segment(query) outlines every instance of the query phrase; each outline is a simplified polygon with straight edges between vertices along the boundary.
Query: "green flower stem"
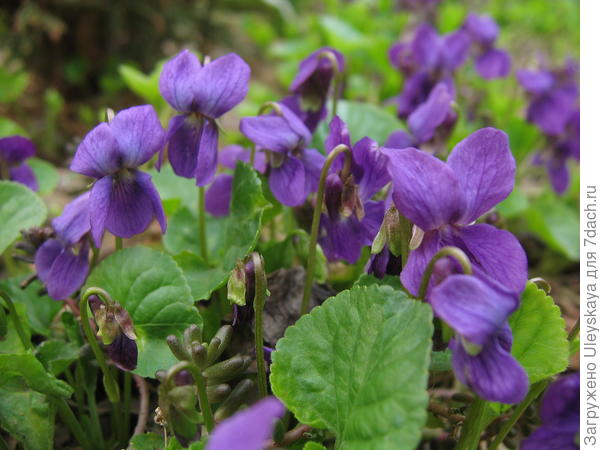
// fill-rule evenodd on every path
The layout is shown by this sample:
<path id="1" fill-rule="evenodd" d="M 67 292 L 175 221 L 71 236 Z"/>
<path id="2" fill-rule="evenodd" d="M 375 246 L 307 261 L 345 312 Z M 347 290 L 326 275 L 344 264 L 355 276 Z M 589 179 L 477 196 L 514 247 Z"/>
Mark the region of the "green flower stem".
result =
<path id="1" fill-rule="evenodd" d="M 183 370 L 188 370 L 192 375 L 196 384 L 199 403 L 201 408 L 205 426 L 209 432 L 211 432 L 215 424 L 212 410 L 208 398 L 206 384 L 206 380 L 201 371 L 197 366 L 189 361 L 181 361 L 169 369 L 168 373 L 165 380 L 165 385 L 169 386 L 173 381 L 174 376 L 179 372 Z"/>
<path id="2" fill-rule="evenodd" d="M 339 67 L 338 61 L 334 53 L 330 51 L 324 51 L 319 55 L 319 59 L 327 59 L 331 63 L 333 75 L 332 98 L 332 119 L 337 115 L 337 105 L 340 94 L 340 91 L 342 79 L 342 74 Z"/>
<path id="3" fill-rule="evenodd" d="M 488 450 L 495 450 L 500 446 L 514 425 L 532 402 L 545 390 L 551 379 L 547 379 L 538 382 L 533 385 L 526 397 L 522 402 L 518 404 L 508 420 L 504 422 L 494 440 L 491 444 Z"/>
<path id="4" fill-rule="evenodd" d="M 491 417 L 486 400 L 477 397 L 468 409 L 466 418 L 463 424 L 461 434 L 458 442 L 454 450 L 477 450 L 481 434 L 483 430 L 488 424 Z"/>
<path id="5" fill-rule="evenodd" d="M 128 440 L 130 427 L 131 415 L 131 402 L 132 380 L 132 373 L 126 370 L 123 374 L 123 390 L 124 402 L 123 406 L 124 420 L 123 435 L 120 440 L 121 442 L 125 442 Z"/>
<path id="6" fill-rule="evenodd" d="M 55 403 L 58 413 L 62 420 L 69 429 L 73 435 L 84 449 L 92 449 L 93 447 L 90 443 L 86 434 L 70 408 L 63 398 L 55 398 Z"/>
<path id="7" fill-rule="evenodd" d="M 9 311 L 9 314 L 19 337 L 24 347 L 28 350 L 32 350 L 33 346 L 31 342 L 21 324 L 15 308 L 13 303 L 9 295 L 2 291 L 0 291 L 0 295 L 4 300 Z"/>
<path id="8" fill-rule="evenodd" d="M 267 281 L 264 269 L 264 262 L 262 257 L 257 252 L 252 252 L 252 259 L 254 267 L 255 279 L 254 307 L 255 317 L 255 345 L 257 373 L 257 379 L 260 397 L 263 398 L 268 395 L 266 372 L 263 343 L 263 312 L 265 301 L 267 286 Z"/>
<path id="9" fill-rule="evenodd" d="M 206 221 L 205 198 L 205 189 L 203 185 L 198 188 L 198 225 L 200 248 L 200 254 L 204 261 L 208 263 L 208 254 L 206 230 Z"/>
<path id="10" fill-rule="evenodd" d="M 121 237 L 115 236 L 115 247 L 116 251 L 122 250 L 123 246 L 123 241 Z"/>
<path id="11" fill-rule="evenodd" d="M 95 336 L 89 324 L 88 305 L 88 299 L 91 295 L 95 295 L 105 302 L 113 302 L 107 291 L 97 287 L 92 287 L 87 289 L 81 298 L 79 306 L 80 312 L 81 324 L 89 344 L 99 365 L 104 377 L 104 385 L 108 396 L 111 403 L 115 403 L 119 402 L 119 387 L 111 373 L 103 353 L 98 344 Z"/>
<path id="12" fill-rule="evenodd" d="M 427 292 L 428 285 L 434 269 L 435 263 L 442 258 L 447 257 L 452 257 L 458 261 L 462 268 L 464 274 L 472 275 L 472 268 L 469 259 L 461 249 L 451 246 L 447 246 L 438 251 L 429 262 L 425 270 L 421 283 L 419 291 L 419 298 L 424 299 Z"/>
<path id="13" fill-rule="evenodd" d="M 533 385 L 525 399 L 520 403 L 517 406 L 510 417 L 502 426 L 496 437 L 490 446 L 488 450 L 494 450 L 500 446 L 512 428 L 530 404 L 543 392 L 551 382 L 551 378 L 549 378 L 538 382 Z M 576 338 L 579 333 L 580 321 L 578 319 L 568 336 L 568 341 L 571 342 Z"/>
<path id="14" fill-rule="evenodd" d="M 577 321 L 573 327 L 570 331 L 568 337 L 568 341 L 571 342 L 579 335 L 580 327 L 580 318 L 578 318 Z"/>
<path id="15" fill-rule="evenodd" d="M 86 389 L 86 394 L 88 402 L 89 413 L 92 421 L 92 431 L 96 439 L 98 440 L 99 448 L 105 448 L 104 438 L 102 432 L 100 421 L 97 409 L 95 393 L 90 389 Z"/>
<path id="16" fill-rule="evenodd" d="M 324 196 L 325 183 L 331 166 L 333 162 L 340 154 L 345 152 L 345 160 L 343 172 L 350 168 L 351 160 L 351 153 L 349 148 L 345 144 L 340 144 L 333 149 L 329 154 L 321 171 L 316 200 L 313 214 L 309 244 L 305 279 L 303 296 L 300 315 L 302 316 L 308 312 L 310 299 L 312 291 L 312 285 L 314 277 L 316 256 L 316 248 Z"/>

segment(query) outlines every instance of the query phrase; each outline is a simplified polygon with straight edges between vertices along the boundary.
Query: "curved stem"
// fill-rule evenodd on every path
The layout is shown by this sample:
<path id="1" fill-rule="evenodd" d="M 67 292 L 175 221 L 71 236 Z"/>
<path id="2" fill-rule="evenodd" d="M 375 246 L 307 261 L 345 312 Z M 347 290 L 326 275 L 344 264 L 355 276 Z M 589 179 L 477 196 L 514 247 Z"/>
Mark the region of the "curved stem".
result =
<path id="1" fill-rule="evenodd" d="M 138 375 L 134 375 L 134 379 L 140 393 L 140 400 L 138 418 L 135 429 L 134 428 L 133 436 L 145 433 L 145 431 L 149 413 L 149 395 L 150 397 L 148 386 L 144 379 Z"/>
<path id="2" fill-rule="evenodd" d="M 280 116 L 284 115 L 278 103 L 274 102 L 266 102 L 259 108 L 258 115 L 262 115 L 266 113 L 268 110 L 272 109 L 275 113 L 276 115 Z"/>
<path id="3" fill-rule="evenodd" d="M 200 253 L 205 262 L 208 262 L 208 251 L 207 247 L 206 226 L 205 196 L 205 189 L 203 185 L 198 188 L 198 225 L 200 248 Z"/>
<path id="4" fill-rule="evenodd" d="M 468 257 L 459 247 L 447 246 L 438 251 L 429 262 L 425 270 L 421 283 L 419 291 L 419 298 L 424 299 L 427 292 L 427 288 L 436 262 L 442 258 L 447 257 L 452 257 L 458 261 L 462 268 L 464 274 L 472 275 L 472 268 Z"/>
<path id="5" fill-rule="evenodd" d="M 575 324 L 568 334 L 568 341 L 571 342 L 578 336 L 580 329 L 580 319 L 579 316 Z"/>
<path id="6" fill-rule="evenodd" d="M 100 348 L 89 323 L 88 306 L 88 300 L 89 296 L 94 295 L 98 296 L 103 302 L 111 302 L 113 301 L 109 294 L 103 289 L 96 287 L 92 287 L 87 289 L 81 298 L 79 306 L 80 310 L 81 325 L 92 350 L 102 372 L 104 377 L 104 385 L 108 396 L 111 403 L 117 403 L 119 400 L 119 387 L 111 373 L 103 353 Z"/>
<path id="7" fill-rule="evenodd" d="M 169 369 L 164 383 L 168 386 L 172 383 L 173 377 L 182 370 L 188 370 L 192 375 L 196 384 L 199 403 L 201 408 L 204 421 L 204 424 L 209 432 L 214 428 L 214 417 L 208 398 L 206 386 L 206 380 L 201 371 L 196 365 L 188 361 L 181 361 Z"/>
<path id="8" fill-rule="evenodd" d="M 4 300 L 6 304 L 9 311 L 9 314 L 14 325 L 18 335 L 25 349 L 30 350 L 34 348 L 31 342 L 21 324 L 15 308 L 14 304 L 8 294 L 7 295 L 4 291 L 0 291 L 0 295 Z"/>
<path id="9" fill-rule="evenodd" d="M 341 84 L 342 74 L 339 67 L 338 61 L 334 53 L 330 51 L 324 51 L 319 55 L 319 59 L 323 58 L 328 60 L 332 67 L 333 76 L 332 97 L 332 120 L 337 114 L 337 108 L 338 98 L 340 94 L 340 90 Z"/>
<path id="10" fill-rule="evenodd" d="M 315 206 L 313 214 L 309 244 L 305 279 L 303 297 L 300 314 L 301 316 L 307 313 L 309 308 L 309 303 L 312 291 L 312 284 L 314 276 L 316 253 L 316 247 L 323 201 L 324 195 L 325 183 L 331 166 L 333 162 L 341 153 L 345 152 L 345 162 L 343 170 L 351 164 L 351 153 L 349 148 L 345 144 L 340 144 L 333 149 L 329 154 L 321 171 Z"/>
<path id="11" fill-rule="evenodd" d="M 263 312 L 265 301 L 267 286 L 267 282 L 264 267 L 264 262 L 262 257 L 256 252 L 252 252 L 252 259 L 254 267 L 255 279 L 254 307 L 255 317 L 255 345 L 256 355 L 257 379 L 260 397 L 263 398 L 268 395 L 266 372 L 263 343 Z"/>
<path id="12" fill-rule="evenodd" d="M 534 384 L 525 399 L 520 403 L 517 406 L 508 420 L 503 424 L 494 440 L 489 447 L 489 450 L 494 450 L 498 448 L 519 418 L 527 408 L 545 389 L 549 383 L 550 379 L 547 379 Z"/>

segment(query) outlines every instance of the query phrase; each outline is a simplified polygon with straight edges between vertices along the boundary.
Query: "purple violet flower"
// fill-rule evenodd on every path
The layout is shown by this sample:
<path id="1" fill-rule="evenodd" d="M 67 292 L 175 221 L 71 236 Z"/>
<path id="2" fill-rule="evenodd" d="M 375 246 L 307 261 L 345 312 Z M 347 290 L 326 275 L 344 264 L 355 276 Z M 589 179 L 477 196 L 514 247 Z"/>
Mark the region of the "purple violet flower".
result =
<path id="1" fill-rule="evenodd" d="M 35 257 L 35 264 L 39 279 L 44 283 L 50 297 L 59 300 L 67 298 L 80 288 L 85 281 L 89 267 L 89 243 L 86 235 L 90 230 L 90 218 L 89 203 L 90 193 L 86 192 L 78 197 L 66 206 L 62 214 L 51 221 L 56 233 L 56 238 L 47 240 L 37 251 Z"/>
<path id="2" fill-rule="evenodd" d="M 545 394 L 541 404 L 540 416 L 542 420 L 542 425 L 523 441 L 521 450 L 575 450 L 579 448 L 577 441 L 580 422 L 580 376 L 578 372 L 563 377 L 551 384 Z"/>
<path id="3" fill-rule="evenodd" d="M 453 98 L 455 89 L 452 77 L 453 72 L 463 65 L 468 56 L 471 42 L 467 32 L 463 30 L 457 30 L 441 37 L 434 28 L 425 22 L 416 29 L 412 41 L 406 42 L 400 42 L 393 45 L 389 52 L 389 57 L 392 65 L 400 70 L 405 76 L 405 81 L 402 93 L 397 97 L 398 107 L 398 115 L 402 118 L 406 118 L 421 104 L 426 101 L 434 87 L 440 83 L 445 83 L 449 93 Z"/>
<path id="4" fill-rule="evenodd" d="M 206 446 L 206 450 L 259 450 L 263 449 L 266 441 L 271 437 L 273 428 L 277 419 L 281 418 L 285 411 L 285 407 L 277 398 L 270 396 L 253 405 L 247 409 L 238 412 L 230 418 L 225 420 L 218 425 L 211 434 L 208 442 Z"/>
<path id="5" fill-rule="evenodd" d="M 231 199 L 233 180 L 233 175 L 228 173 L 221 173 L 216 175 L 213 182 L 206 191 L 206 210 L 214 216 L 218 217 L 228 215 Z M 219 153 L 219 163 L 224 167 L 234 171 L 237 161 L 249 162 L 250 158 L 250 150 L 244 148 L 238 145 L 230 145 L 223 148 Z M 266 171 L 266 155 L 262 152 L 257 152 L 255 155 L 254 167 L 258 172 L 263 173 Z"/>
<path id="6" fill-rule="evenodd" d="M 31 167 L 25 161 L 29 158 L 35 155 L 35 148 L 33 144 L 29 139 L 16 135 L 0 139 L 0 179 L 7 176 L 9 180 L 23 184 L 34 191 L 39 189 L 35 175 Z"/>
<path id="7" fill-rule="evenodd" d="M 339 144 L 347 145 L 352 150 L 352 165 L 349 173 L 344 173 L 342 155 L 332 164 L 332 172 L 327 177 L 324 197 L 325 213 L 321 216 L 319 242 L 328 260 L 332 261 L 343 259 L 350 263 L 355 263 L 359 258 L 362 247 L 371 244 L 380 227 L 385 211 L 384 201 L 374 201 L 370 198 L 383 188 L 390 180 L 386 167 L 387 161 L 376 142 L 367 137 L 360 140 L 352 147 L 346 124 L 337 115 L 330 124 L 330 131 L 325 143 L 326 151 L 330 152 Z"/>
<path id="8" fill-rule="evenodd" d="M 127 238 L 144 231 L 155 216 L 164 234 L 166 227 L 166 221 L 162 205 L 158 193 L 151 180 L 151 176 L 136 169 L 148 161 L 164 146 L 165 133 L 152 106 L 146 105 L 129 108 L 119 112 L 110 123 L 101 123 L 88 133 L 79 146 L 71 166 L 71 170 L 96 179 L 91 191 L 89 210 L 92 236 L 96 246 L 100 247 L 103 234 L 106 229 L 116 236 Z"/>
<path id="9" fill-rule="evenodd" d="M 505 50 L 499 49 L 494 46 L 498 36 L 499 30 L 498 26 L 492 17 L 487 15 L 478 15 L 470 12 L 465 21 L 463 27 L 469 34 L 473 42 L 477 44 L 478 48 L 478 54 L 475 60 L 475 65 L 478 72 L 482 77 L 488 80 L 505 77 L 509 75 L 511 68 L 511 57 Z"/>
<path id="10" fill-rule="evenodd" d="M 165 64 L 160 79 L 160 92 L 167 102 L 180 113 L 170 121 L 168 132 L 168 157 L 175 173 L 186 178 L 196 178 L 197 186 L 204 186 L 211 182 L 217 170 L 218 132 L 216 120 L 241 102 L 247 94 L 251 68 L 236 54 L 230 53 L 204 65 L 189 50 L 184 50 Z"/>
<path id="11" fill-rule="evenodd" d="M 345 66 L 345 59 L 340 52 L 330 47 L 323 47 L 312 53 L 300 63 L 298 71 L 290 87 L 293 96 L 286 98 L 281 102 L 293 111 L 305 124 L 311 133 L 315 130 L 318 123 L 326 117 L 327 113 L 326 103 L 333 84 L 336 73 L 343 73 Z M 334 57 L 338 68 L 334 69 L 332 61 Z"/>
<path id="12" fill-rule="evenodd" d="M 516 165 L 508 144 L 508 137 L 504 132 L 491 128 L 485 128 L 475 132 L 456 145 L 446 163 L 429 154 L 414 148 L 398 149 L 381 149 L 389 158 L 388 169 L 393 185 L 393 200 L 400 213 L 413 222 L 422 238 L 419 246 L 410 252 L 407 262 L 401 273 L 401 281 L 408 291 L 417 296 L 424 270 L 431 259 L 442 247 L 450 245 L 458 247 L 464 251 L 472 262 L 475 275 L 479 277 L 488 276 L 514 292 L 521 292 L 525 285 L 527 277 L 527 258 L 518 240 L 510 233 L 487 224 L 473 224 L 477 219 L 507 197 L 513 189 Z"/>
<path id="13" fill-rule="evenodd" d="M 266 152 L 268 165 L 269 186 L 276 199 L 286 206 L 297 206 L 303 203 L 309 194 L 317 190 L 320 172 L 325 160 L 324 156 L 316 150 L 306 148 L 312 138 L 311 133 L 297 116 L 287 107 L 279 103 L 280 115 L 274 113 L 270 114 L 243 118 L 240 122 L 240 131 L 257 146 L 257 150 L 262 150 Z"/>

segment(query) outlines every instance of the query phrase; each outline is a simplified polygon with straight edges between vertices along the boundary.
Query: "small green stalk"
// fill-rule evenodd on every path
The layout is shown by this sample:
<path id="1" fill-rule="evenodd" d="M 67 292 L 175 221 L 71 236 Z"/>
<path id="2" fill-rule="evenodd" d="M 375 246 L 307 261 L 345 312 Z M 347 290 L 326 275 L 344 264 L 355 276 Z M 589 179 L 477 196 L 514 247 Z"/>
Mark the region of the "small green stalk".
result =
<path id="1" fill-rule="evenodd" d="M 121 237 L 115 236 L 115 247 L 116 251 L 122 250 L 123 246 L 123 241 Z"/>
<path id="2" fill-rule="evenodd" d="M 73 435 L 84 449 L 92 449 L 93 447 L 90 443 L 86 434 L 70 408 L 63 398 L 55 398 L 54 401 L 58 413 L 62 420 L 69 429 Z"/>
<path id="3" fill-rule="evenodd" d="M 532 402 L 545 390 L 551 379 L 547 379 L 536 383 L 532 387 L 524 400 L 518 404 L 508 420 L 503 424 L 491 445 L 490 444 L 489 450 L 495 450 L 500 446 L 514 425 Z"/>
<path id="4" fill-rule="evenodd" d="M 262 257 L 257 252 L 252 252 L 252 259 L 254 267 L 255 279 L 254 307 L 255 317 L 255 345 L 256 355 L 257 379 L 260 397 L 263 398 L 268 395 L 266 372 L 263 343 L 263 312 L 265 301 L 267 286 L 267 281 L 264 269 L 264 262 Z"/>
<path id="5" fill-rule="evenodd" d="M 124 421 L 124 434 L 121 438 L 121 442 L 126 442 L 128 439 L 128 434 L 130 429 L 131 411 L 131 401 L 132 379 L 132 373 L 126 370 L 123 374 L 123 391 L 124 401 L 123 405 Z"/>
<path id="6" fill-rule="evenodd" d="M 425 270 L 421 283 L 419 291 L 419 298 L 424 299 L 426 295 L 430 279 L 433 273 L 434 268 L 437 261 L 445 257 L 452 257 L 460 263 L 464 274 L 471 275 L 472 273 L 472 268 L 469 259 L 461 249 L 451 246 L 447 246 L 438 251 L 429 262 Z"/>
<path id="7" fill-rule="evenodd" d="M 206 221 L 205 198 L 205 189 L 203 185 L 198 188 L 198 225 L 200 248 L 200 254 L 204 261 L 208 263 L 207 233 L 206 232 Z"/>
<path id="8" fill-rule="evenodd" d="M 0 291 L 0 295 L 4 300 L 9 311 L 10 316 L 16 331 L 25 349 L 32 350 L 33 346 L 30 340 L 24 330 L 21 324 L 15 308 L 13 303 L 9 295 L 2 291 Z"/>
<path id="9" fill-rule="evenodd" d="M 484 429 L 489 423 L 491 416 L 486 401 L 478 397 L 477 397 L 468 410 L 466 418 L 462 428 L 460 438 L 454 450 L 476 450 L 478 446 L 481 434 Z"/>
<path id="10" fill-rule="evenodd" d="M 329 169 L 333 162 L 340 154 L 345 152 L 346 159 L 343 170 L 349 169 L 351 162 L 351 153 L 349 148 L 345 144 L 340 144 L 333 149 L 329 154 L 321 171 L 316 200 L 313 214 L 309 244 L 305 279 L 303 296 L 300 315 L 302 316 L 308 312 L 310 299 L 312 291 L 312 285 L 314 277 L 316 258 L 316 248 L 323 202 L 326 179 L 329 173 Z"/>
<path id="11" fill-rule="evenodd" d="M 84 332 L 104 377 L 104 385 L 108 396 L 111 403 L 119 403 L 119 388 L 107 364 L 105 357 L 98 344 L 95 336 L 89 324 L 88 305 L 88 299 L 91 295 L 95 295 L 105 302 L 112 302 L 111 298 L 105 290 L 95 287 L 88 288 L 81 298 L 79 306 L 81 322 Z"/>

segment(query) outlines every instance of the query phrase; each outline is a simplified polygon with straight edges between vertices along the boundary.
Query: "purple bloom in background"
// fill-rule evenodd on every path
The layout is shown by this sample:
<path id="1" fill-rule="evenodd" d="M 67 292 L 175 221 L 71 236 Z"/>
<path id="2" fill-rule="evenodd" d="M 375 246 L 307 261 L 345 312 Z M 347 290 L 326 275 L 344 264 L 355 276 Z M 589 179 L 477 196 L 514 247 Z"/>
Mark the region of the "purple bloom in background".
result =
<path id="1" fill-rule="evenodd" d="M 472 40 L 478 47 L 478 54 L 475 60 L 475 66 L 479 74 L 484 78 L 489 80 L 509 76 L 511 68 L 511 57 L 505 50 L 499 49 L 494 46 L 499 33 L 499 28 L 493 18 L 487 15 L 478 15 L 470 12 L 465 21 L 463 27 L 469 34 Z"/>
<path id="2" fill-rule="evenodd" d="M 181 114 L 171 119 L 168 131 L 168 157 L 175 173 L 186 178 L 196 178 L 197 186 L 204 186 L 211 182 L 217 170 L 218 132 L 216 120 L 241 102 L 247 94 L 251 68 L 236 54 L 230 53 L 204 65 L 189 50 L 184 50 L 165 64 L 160 79 L 160 92 L 167 102 Z"/>
<path id="3" fill-rule="evenodd" d="M 257 146 L 257 149 L 266 151 L 267 155 L 269 184 L 271 190 L 278 201 L 287 206 L 297 206 L 303 203 L 309 194 L 317 190 L 320 172 L 325 160 L 324 156 L 316 150 L 306 148 L 312 137 L 310 132 L 297 115 L 280 103 L 278 105 L 281 115 L 275 113 L 264 115 L 243 118 L 240 123 L 240 131 Z"/>
<path id="4" fill-rule="evenodd" d="M 136 169 L 141 165 L 149 161 L 164 145 L 165 133 L 152 106 L 147 105 L 129 108 L 119 112 L 110 123 L 101 123 L 88 133 L 79 146 L 70 168 L 74 171 L 96 179 L 91 191 L 89 210 L 92 236 L 96 246 L 100 247 L 105 228 L 116 236 L 127 238 L 144 231 L 155 216 L 164 233 L 166 229 L 166 221 L 162 205 L 158 193 L 151 180 L 151 176 Z"/>
<path id="5" fill-rule="evenodd" d="M 577 441 L 580 422 L 580 376 L 578 372 L 563 377 L 551 384 L 545 394 L 541 404 L 540 416 L 543 424 L 523 441 L 521 450 L 575 450 L 579 448 Z"/>
<path id="6" fill-rule="evenodd" d="M 431 155 L 414 148 L 398 149 L 382 149 L 389 159 L 388 170 L 393 182 L 393 198 L 396 208 L 417 227 L 423 231 L 421 244 L 411 252 L 401 274 L 402 283 L 412 295 L 417 295 L 424 271 L 431 258 L 444 246 L 456 246 L 463 250 L 472 262 L 475 275 L 482 277 L 488 276 L 514 292 L 520 293 L 525 285 L 527 277 L 527 261 L 525 253 L 517 239 L 510 233 L 487 224 L 473 224 L 477 219 L 507 197 L 513 189 L 516 165 L 508 144 L 508 137 L 504 132 L 491 128 L 485 128 L 475 132 L 456 145 L 445 163 Z"/>
<path id="7" fill-rule="evenodd" d="M 247 409 L 240 411 L 230 418 L 225 420 L 218 425 L 211 434 L 208 442 L 206 446 L 206 450 L 259 450 L 263 449 L 266 442 L 271 436 L 276 420 L 282 417 L 285 411 L 285 407 L 277 398 L 270 396 L 253 405 Z"/>
<path id="8" fill-rule="evenodd" d="M 89 254 L 89 243 L 86 235 L 90 230 L 90 193 L 86 192 L 78 197 L 66 206 L 62 214 L 51 221 L 56 233 L 56 238 L 47 240 L 37 251 L 35 257 L 35 264 L 38 276 L 45 285 L 50 297 L 59 300 L 67 298 L 80 288 L 86 278 L 89 266 L 88 258 Z"/>
<path id="9" fill-rule="evenodd" d="M 290 89 L 293 95 L 280 101 L 293 111 L 304 123 L 312 134 L 319 122 L 325 118 L 327 114 L 326 102 L 332 88 L 336 73 L 341 74 L 345 67 L 345 60 L 341 53 L 330 47 L 324 47 L 315 51 L 301 62 L 296 76 L 292 82 Z M 333 60 L 335 60 L 336 69 L 334 65 Z"/>
<path id="10" fill-rule="evenodd" d="M 568 188 L 570 177 L 567 163 L 569 159 L 579 160 L 580 139 L 579 108 L 578 104 L 579 92 L 576 79 L 576 72 L 572 62 L 568 61 L 565 67 L 553 71 L 547 70 L 517 70 L 517 78 L 522 87 L 530 95 L 530 102 L 527 112 L 527 120 L 537 125 L 546 137 L 546 148 L 535 155 L 534 164 L 545 166 L 554 190 L 560 194 L 564 193 Z"/>
<path id="11" fill-rule="evenodd" d="M 213 182 L 206 191 L 206 210 L 211 214 L 218 217 L 228 215 L 231 199 L 233 180 L 233 175 L 228 173 L 221 173 L 216 175 Z M 223 148 L 219 153 L 219 161 L 220 165 L 233 171 L 238 161 L 249 162 L 250 158 L 250 150 L 244 148 L 238 145 L 231 145 Z M 255 154 L 254 168 L 262 174 L 266 171 L 266 155 L 260 151 Z"/>
<path id="12" fill-rule="evenodd" d="M 345 123 L 337 115 L 330 124 L 330 131 L 325 143 L 326 151 L 330 152 L 339 144 L 347 145 L 352 150 L 352 163 L 349 173 L 344 173 L 342 155 L 332 164 L 332 171 L 327 178 L 324 197 L 326 213 L 321 215 L 319 242 L 329 262 L 342 259 L 354 264 L 359 258 L 362 247 L 371 244 L 380 227 L 385 211 L 384 201 L 374 201 L 370 198 L 383 188 L 390 180 L 386 167 L 387 161 L 376 142 L 367 137 L 360 140 L 352 147 L 349 134 Z"/>
<path id="13" fill-rule="evenodd" d="M 35 155 L 35 148 L 32 142 L 28 139 L 21 136 L 11 136 L 0 139 L 0 180 L 7 175 L 9 180 L 21 183 L 33 190 L 37 191 L 39 187 L 34 173 L 30 166 L 24 161 Z"/>
<path id="14" fill-rule="evenodd" d="M 403 118 L 407 117 L 421 104 L 426 101 L 434 87 L 440 82 L 445 83 L 449 93 L 453 98 L 455 89 L 452 77 L 453 72 L 463 65 L 468 56 L 471 42 L 466 31 L 460 30 L 441 36 L 437 32 L 433 27 L 426 23 L 419 26 L 416 30 L 412 41 L 406 42 L 400 42 L 393 45 L 389 52 L 390 62 L 404 74 L 405 80 L 403 91 L 397 98 L 398 106 L 398 115 Z"/>

